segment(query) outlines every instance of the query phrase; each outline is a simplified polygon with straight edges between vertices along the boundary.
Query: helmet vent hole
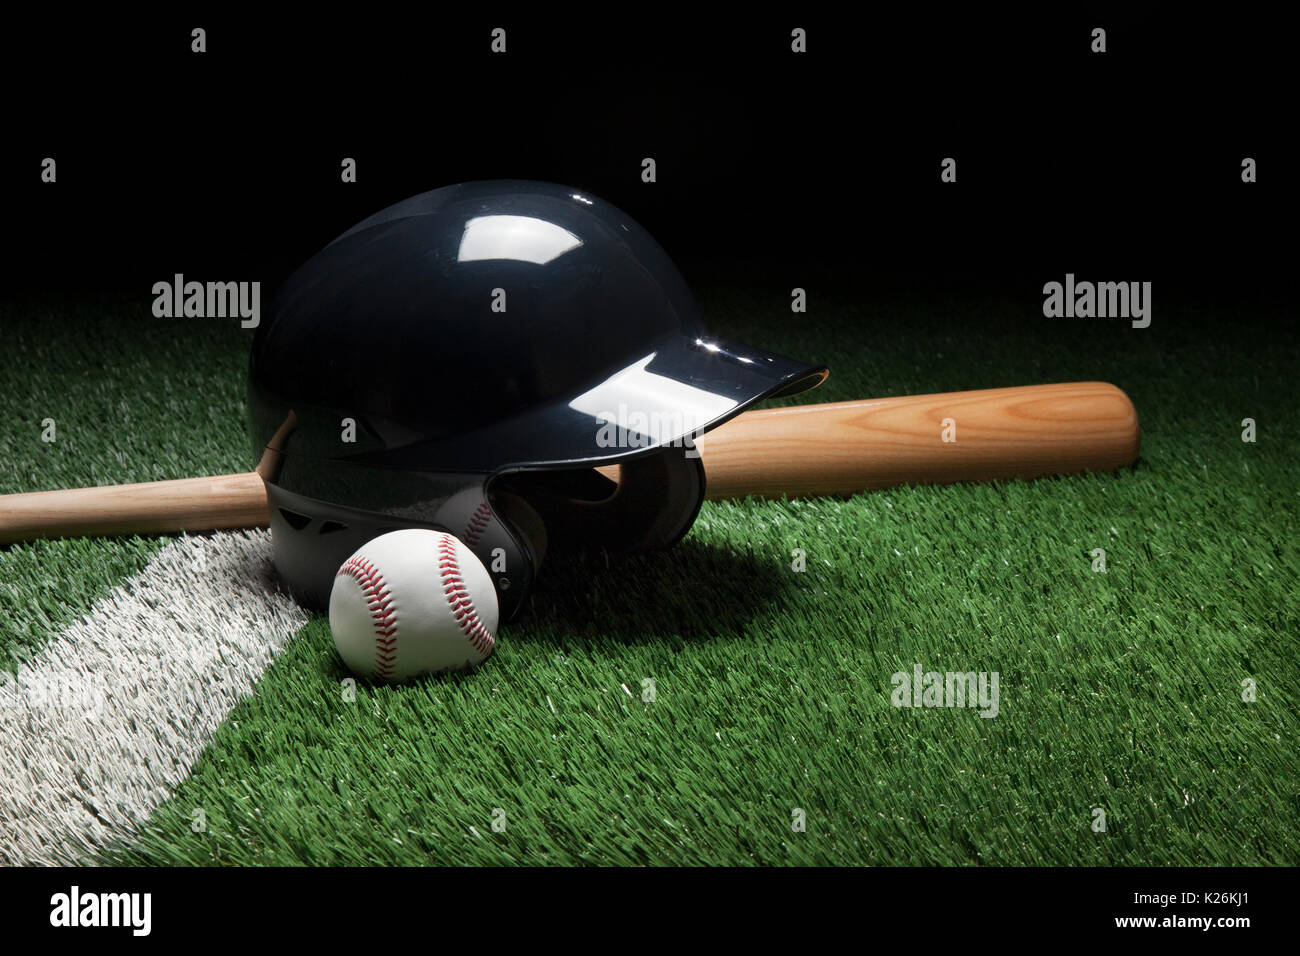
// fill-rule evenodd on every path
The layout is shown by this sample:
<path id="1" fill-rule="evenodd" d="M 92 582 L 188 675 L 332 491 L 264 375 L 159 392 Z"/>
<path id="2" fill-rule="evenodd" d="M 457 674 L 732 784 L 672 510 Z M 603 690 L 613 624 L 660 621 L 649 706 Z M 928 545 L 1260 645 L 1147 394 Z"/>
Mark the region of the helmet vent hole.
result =
<path id="1" fill-rule="evenodd" d="M 280 507 L 279 511 L 291 528 L 295 530 L 302 530 L 310 524 L 312 519 L 308 516 Z"/>
<path id="2" fill-rule="evenodd" d="M 322 535 L 334 533 L 340 531 L 347 530 L 347 526 L 339 522 L 330 520 L 332 521 L 325 521 L 321 526 L 318 533 Z"/>

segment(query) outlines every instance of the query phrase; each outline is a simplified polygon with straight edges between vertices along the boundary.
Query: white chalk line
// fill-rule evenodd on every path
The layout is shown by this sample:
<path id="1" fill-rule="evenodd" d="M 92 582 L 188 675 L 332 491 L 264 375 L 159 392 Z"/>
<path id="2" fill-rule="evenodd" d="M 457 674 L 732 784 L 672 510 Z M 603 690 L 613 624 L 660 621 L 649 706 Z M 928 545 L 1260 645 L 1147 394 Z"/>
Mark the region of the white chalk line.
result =
<path id="1" fill-rule="evenodd" d="M 272 567 L 269 532 L 240 531 L 177 539 L 161 550 L 144 570 L 128 579 L 53 640 L 16 675 L 0 685 L 0 865 L 84 865 L 106 845 L 129 838 L 187 775 L 219 726 L 311 616 L 282 591 Z"/>

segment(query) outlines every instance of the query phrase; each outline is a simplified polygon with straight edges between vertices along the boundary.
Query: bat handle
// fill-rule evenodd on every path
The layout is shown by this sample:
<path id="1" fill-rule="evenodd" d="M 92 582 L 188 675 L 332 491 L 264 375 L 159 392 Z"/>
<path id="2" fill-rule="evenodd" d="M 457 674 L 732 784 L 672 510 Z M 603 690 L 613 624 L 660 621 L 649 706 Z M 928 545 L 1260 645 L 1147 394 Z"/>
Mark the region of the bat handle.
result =
<path id="1" fill-rule="evenodd" d="M 94 535 L 197 532 L 221 528 L 264 527 L 268 522 L 268 507 L 263 479 L 255 472 L 241 474 L 0 496 L 0 544 L 42 538 Z"/>

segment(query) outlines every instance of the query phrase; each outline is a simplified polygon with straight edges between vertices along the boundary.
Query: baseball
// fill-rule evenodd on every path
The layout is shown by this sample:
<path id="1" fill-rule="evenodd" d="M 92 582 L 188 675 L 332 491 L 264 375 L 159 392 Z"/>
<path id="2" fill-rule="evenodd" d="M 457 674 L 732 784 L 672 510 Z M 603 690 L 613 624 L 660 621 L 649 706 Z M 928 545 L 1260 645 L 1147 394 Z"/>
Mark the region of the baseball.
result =
<path id="1" fill-rule="evenodd" d="M 381 535 L 362 546 L 338 570 L 329 602 L 329 619 L 336 647 L 345 664 L 355 673 L 378 680 L 400 682 L 425 674 L 476 666 L 493 653 L 499 608 L 494 587 L 485 567 L 463 542 L 448 533 L 424 529 L 405 529 Z"/>

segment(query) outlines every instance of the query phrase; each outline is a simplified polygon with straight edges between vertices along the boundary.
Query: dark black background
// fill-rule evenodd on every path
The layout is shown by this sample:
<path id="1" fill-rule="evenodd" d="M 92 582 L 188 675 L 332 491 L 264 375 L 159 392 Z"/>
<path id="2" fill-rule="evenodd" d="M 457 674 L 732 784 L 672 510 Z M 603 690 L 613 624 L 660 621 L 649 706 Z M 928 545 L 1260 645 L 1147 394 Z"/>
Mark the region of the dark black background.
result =
<path id="1" fill-rule="evenodd" d="M 458 13 L 300 13 L 291 18 L 192 11 L 143 19 L 49 15 L 7 30 L 3 71 L 9 104 L 2 185 L 7 213 L 6 283 L 38 294 L 77 289 L 139 291 L 177 272 L 202 280 L 259 280 L 271 288 L 336 234 L 390 202 L 452 182 L 501 176 L 559 181 L 591 191 L 623 207 L 659 238 L 693 282 L 732 274 L 783 286 L 831 280 L 862 296 L 920 285 L 982 288 L 1041 297 L 1041 283 L 1074 271 L 1081 278 L 1155 281 L 1160 293 L 1251 302 L 1286 293 L 1295 202 L 1283 146 L 1294 123 L 1293 83 L 1286 80 L 1286 29 L 1244 7 L 1199 17 L 1123 7 L 1052 13 L 960 13 L 926 6 L 914 15 L 798 7 L 719 15 L 618 4 L 598 13 L 458 9 Z M 808 29 L 809 53 L 790 53 L 790 28 Z M 490 29 L 508 29 L 508 54 L 489 52 Z M 1108 53 L 1090 53 L 1092 26 L 1108 28 Z M 58 185 L 38 181 L 44 156 L 58 160 Z M 1258 159 L 1260 183 L 1239 180 L 1244 155 Z M 208 30 L 208 53 L 190 53 L 190 28 Z M 944 156 L 958 159 L 958 183 L 938 181 Z M 341 158 L 359 163 L 359 183 L 340 183 Z M 658 183 L 641 183 L 640 160 L 658 160 Z"/>

